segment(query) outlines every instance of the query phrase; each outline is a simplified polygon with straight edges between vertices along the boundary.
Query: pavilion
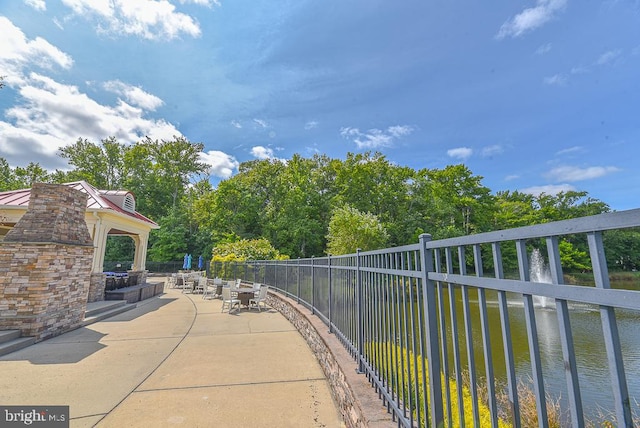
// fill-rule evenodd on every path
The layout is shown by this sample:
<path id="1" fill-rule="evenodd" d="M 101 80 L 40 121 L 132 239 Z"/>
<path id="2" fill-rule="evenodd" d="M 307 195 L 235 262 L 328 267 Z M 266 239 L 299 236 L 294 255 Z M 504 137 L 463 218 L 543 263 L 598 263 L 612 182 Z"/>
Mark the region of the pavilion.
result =
<path id="1" fill-rule="evenodd" d="M 77 181 L 63 184 L 87 194 L 87 206 L 85 218 L 89 233 L 93 241 L 92 282 L 99 281 L 102 276 L 106 245 L 108 236 L 129 236 L 135 244 L 135 250 L 131 272 L 144 272 L 150 231 L 159 228 L 158 224 L 136 211 L 135 197 L 131 192 L 124 190 L 101 190 L 97 189 L 85 181 Z M 28 207 L 31 189 L 21 189 L 12 191 L 0 192 L 0 241 L 25 213 Z M 94 275 L 100 276 L 95 279 Z"/>

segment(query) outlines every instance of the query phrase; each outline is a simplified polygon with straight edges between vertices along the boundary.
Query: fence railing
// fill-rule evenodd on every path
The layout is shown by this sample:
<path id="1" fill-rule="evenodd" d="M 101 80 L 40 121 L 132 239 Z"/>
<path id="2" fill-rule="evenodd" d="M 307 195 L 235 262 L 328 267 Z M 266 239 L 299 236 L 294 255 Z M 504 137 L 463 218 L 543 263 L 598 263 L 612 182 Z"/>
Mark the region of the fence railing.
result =
<path id="1" fill-rule="evenodd" d="M 560 396 L 562 425 L 585 426 L 584 396 L 585 369 L 583 362 L 600 353 L 609 385 L 596 385 L 601 390 L 607 388 L 612 401 L 610 420 L 615 426 L 633 426 L 632 414 L 639 398 L 630 396 L 628 384 L 630 378 L 640 378 L 640 353 L 633 354 L 633 375 L 627 374 L 616 311 L 621 311 L 634 322 L 640 322 L 640 292 L 611 288 L 602 237 L 606 231 L 640 226 L 639 209 L 435 241 L 422 234 L 418 244 L 340 256 L 280 261 L 252 261 L 231 264 L 211 263 L 210 276 L 244 279 L 267 284 L 305 306 L 322 319 L 356 360 L 359 371 L 366 376 L 400 426 L 498 426 L 505 423 L 511 426 L 527 426 L 521 411 L 526 406 L 535 406 L 534 418 L 539 426 L 548 427 L 551 416 L 548 412 L 549 396 Z M 562 239 L 587 240 L 591 262 L 593 284 L 569 285 L 565 283 L 559 248 Z M 583 321 L 574 318 L 585 312 L 596 318 L 598 326 L 592 332 L 603 340 L 596 350 L 574 344 L 574 328 Z M 542 253 L 550 274 L 547 283 L 531 276 L 530 256 L 538 249 Z M 524 402 L 518 387 L 524 381 L 535 400 Z M 563 376 L 561 392 L 548 390 L 546 385 L 553 380 L 555 387 Z M 552 356 L 557 355 L 557 372 L 549 371 Z M 552 301 L 551 307 L 541 306 L 540 301 Z M 548 344 L 549 330 L 554 330 L 552 343 Z M 505 272 L 505 266 L 514 266 L 514 270 Z"/>

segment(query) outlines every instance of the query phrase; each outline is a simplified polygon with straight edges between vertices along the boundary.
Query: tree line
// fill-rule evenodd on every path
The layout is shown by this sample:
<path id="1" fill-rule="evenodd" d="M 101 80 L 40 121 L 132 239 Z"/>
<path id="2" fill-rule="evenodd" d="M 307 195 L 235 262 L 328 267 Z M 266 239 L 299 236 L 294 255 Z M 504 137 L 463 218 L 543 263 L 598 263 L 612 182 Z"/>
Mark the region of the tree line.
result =
<path id="1" fill-rule="evenodd" d="M 292 258 L 351 253 L 358 249 L 366 250 L 416 243 L 420 234 L 427 233 L 438 239 L 535 224 L 609 212 L 610 208 L 606 203 L 590 197 L 587 192 L 575 191 L 536 195 L 507 190 L 494 192 L 482 184 L 483 177 L 474 174 L 464 164 L 450 165 L 442 169 L 415 169 L 394 164 L 379 152 L 348 153 L 345 159 L 334 159 L 320 153 L 307 158 L 297 154 L 285 161 L 276 159 L 254 160 L 240 164 L 237 174 L 212 186 L 209 166 L 199 159 L 204 146 L 181 137 L 166 141 L 147 138 L 128 146 L 111 137 L 97 143 L 82 139 L 60 149 L 58 155 L 67 161 L 70 169 L 48 172 L 37 163 L 11 168 L 5 159 L 0 158 L 0 191 L 26 188 L 35 182 L 60 183 L 83 180 L 102 190 L 127 189 L 136 196 L 136 210 L 155 221 L 162 227 L 151 234 L 149 244 L 149 260 L 154 261 L 179 261 L 187 253 L 211 258 L 215 248 L 238 248 L 237 243 L 254 240 L 262 245 L 267 240 L 280 256 Z M 607 232 L 605 237 L 611 269 L 637 269 L 640 262 L 640 231 L 631 230 L 622 232 Z M 590 270 L 586 243 L 570 237 L 561 243 L 562 264 L 569 269 Z M 110 239 L 106 256 L 108 260 L 128 260 L 133 247 L 131 239 Z"/>

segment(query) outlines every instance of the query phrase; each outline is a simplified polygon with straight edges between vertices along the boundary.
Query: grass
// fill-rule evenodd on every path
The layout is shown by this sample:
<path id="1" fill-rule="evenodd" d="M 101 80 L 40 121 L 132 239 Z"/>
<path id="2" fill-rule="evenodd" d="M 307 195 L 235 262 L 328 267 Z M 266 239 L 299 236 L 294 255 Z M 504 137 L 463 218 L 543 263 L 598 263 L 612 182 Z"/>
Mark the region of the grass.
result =
<path id="1" fill-rule="evenodd" d="M 612 289 L 622 289 L 640 291 L 640 272 L 622 271 L 615 271 L 613 272 L 609 272 L 609 278 Z M 571 273 L 565 273 L 564 278 L 566 284 L 579 284 L 593 286 L 594 282 L 593 274 L 590 272 L 583 273 L 579 272 L 575 272 Z"/>

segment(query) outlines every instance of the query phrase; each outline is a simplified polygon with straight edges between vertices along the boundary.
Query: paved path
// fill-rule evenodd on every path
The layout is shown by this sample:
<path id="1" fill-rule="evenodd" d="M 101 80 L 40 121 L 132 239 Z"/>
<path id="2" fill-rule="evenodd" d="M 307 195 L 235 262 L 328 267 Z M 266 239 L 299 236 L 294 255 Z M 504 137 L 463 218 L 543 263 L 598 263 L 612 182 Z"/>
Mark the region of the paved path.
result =
<path id="1" fill-rule="evenodd" d="M 220 313 L 221 300 L 203 300 L 200 295 L 182 294 L 178 289 L 167 289 L 164 295 L 144 301 L 136 309 L 0 357 L 0 405 L 70 405 L 71 427 L 330 427 L 344 426 L 330 393 L 328 382 L 309 348 L 293 326 L 275 310 L 258 312 L 244 310 L 236 314 Z"/>

